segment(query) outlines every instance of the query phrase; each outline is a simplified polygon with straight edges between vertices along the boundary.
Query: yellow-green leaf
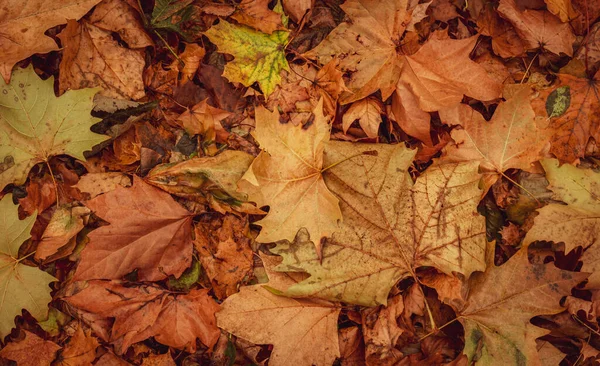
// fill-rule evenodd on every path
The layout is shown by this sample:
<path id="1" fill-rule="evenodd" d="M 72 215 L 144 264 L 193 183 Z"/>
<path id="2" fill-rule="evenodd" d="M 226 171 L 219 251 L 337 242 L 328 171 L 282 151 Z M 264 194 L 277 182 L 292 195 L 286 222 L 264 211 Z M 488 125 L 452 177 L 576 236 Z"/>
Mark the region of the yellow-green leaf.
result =
<path id="1" fill-rule="evenodd" d="M 12 203 L 12 195 L 6 195 L 0 202 L 0 254 L 0 341 L 9 334 L 14 325 L 14 318 L 22 313 L 22 309 L 26 309 L 38 322 L 46 319 L 48 312 L 47 304 L 52 300 L 50 294 L 51 290 L 47 284 L 57 280 L 38 268 L 21 264 L 18 258 L 18 252 L 22 243 L 30 237 L 30 231 L 36 219 L 36 214 L 22 220 L 18 220 L 18 207 Z"/>
<path id="2" fill-rule="evenodd" d="M 271 34 L 267 34 L 242 25 L 235 25 L 222 20 L 217 24 L 204 33 L 218 48 L 219 52 L 234 55 L 234 60 L 226 64 L 223 76 L 233 82 L 239 82 L 248 87 L 257 81 L 267 98 L 274 90 L 281 80 L 280 74 L 281 70 L 289 70 L 284 50 L 289 36 L 289 31 L 275 31 Z"/>
<path id="3" fill-rule="evenodd" d="M 91 132 L 89 127 L 100 120 L 90 115 L 93 105 L 92 99 L 99 89 L 85 89 L 67 92 L 59 97 L 55 97 L 52 77 L 46 80 L 40 79 L 31 66 L 25 69 L 19 69 L 15 71 L 8 86 L 0 79 L 0 189 L 11 183 L 23 184 L 30 168 L 37 163 L 45 161 L 53 155 L 67 154 L 81 160 L 85 159 L 83 153 L 109 137 Z"/>

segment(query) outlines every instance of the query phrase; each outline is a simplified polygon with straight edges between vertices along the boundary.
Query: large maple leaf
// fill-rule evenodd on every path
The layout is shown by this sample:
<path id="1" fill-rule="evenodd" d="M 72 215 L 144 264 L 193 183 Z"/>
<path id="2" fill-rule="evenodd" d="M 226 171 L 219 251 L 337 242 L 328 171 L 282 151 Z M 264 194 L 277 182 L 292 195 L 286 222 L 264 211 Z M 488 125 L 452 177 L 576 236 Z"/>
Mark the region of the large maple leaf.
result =
<path id="1" fill-rule="evenodd" d="M 191 236 L 193 215 L 177 203 L 169 194 L 151 186 L 138 177 L 134 177 L 134 185 L 130 188 L 120 187 L 113 191 L 95 198 L 84 203 L 97 215 L 110 223 L 110 225 L 100 227 L 89 234 L 90 241 L 81 254 L 81 258 L 74 276 L 74 280 L 103 279 L 117 279 L 137 269 L 139 280 L 152 281 L 161 280 L 172 274 L 178 278 L 191 263 L 193 246 Z"/>
<path id="2" fill-rule="evenodd" d="M 578 158 L 582 158 L 585 154 L 586 145 L 591 137 L 600 142 L 600 71 L 592 78 L 581 78 L 566 74 L 558 74 L 557 83 L 550 88 L 540 90 L 540 95 L 532 103 L 537 114 L 549 119 L 549 129 L 554 133 L 550 140 L 551 144 L 550 152 L 563 162 L 574 163 Z M 555 110 L 557 104 L 561 105 L 559 113 Z"/>
<path id="3" fill-rule="evenodd" d="M 600 172 L 589 169 L 582 169 L 566 164 L 559 167 L 559 162 L 554 159 L 546 159 L 541 162 L 546 172 L 546 178 L 550 183 L 549 187 L 554 193 L 553 198 L 567 203 L 567 205 L 552 203 L 538 210 L 539 215 L 535 217 L 533 227 L 528 231 L 524 241 L 525 246 L 536 240 L 542 240 L 558 242 L 564 242 L 566 253 L 578 246 L 582 246 L 585 250 L 581 259 L 583 263 L 582 271 L 592 273 L 588 282 L 588 286 L 594 288 L 600 288 Z"/>
<path id="4" fill-rule="evenodd" d="M 340 356 L 337 327 L 337 320 L 341 309 L 338 304 L 316 299 L 294 299 L 274 294 L 273 287 L 280 291 L 296 283 L 295 279 L 281 273 L 273 272 L 272 268 L 279 261 L 273 256 L 261 256 L 269 277 L 269 290 L 262 285 L 241 287 L 240 292 L 227 298 L 221 306 L 221 310 L 216 314 L 218 326 L 223 329 L 251 342 L 259 344 L 273 344 L 273 351 L 268 364 L 275 366 L 286 365 L 330 365 Z"/>
<path id="5" fill-rule="evenodd" d="M 307 129 L 291 124 L 280 124 L 278 111 L 270 112 L 262 107 L 256 108 L 256 129 L 253 134 L 263 150 L 253 162 L 239 184 L 240 190 L 248 194 L 249 200 L 255 202 L 260 206 L 269 205 L 270 209 L 267 217 L 255 223 L 263 227 L 256 240 L 260 242 L 273 242 L 283 239 L 292 240 L 299 228 L 303 227 L 307 229 L 320 251 L 320 239 L 336 230 L 338 226 L 337 222 L 342 218 L 337 198 L 329 190 L 323 181 L 322 170 L 329 165 L 323 163 L 323 149 L 330 136 L 330 126 L 322 114 L 322 99 L 314 111 L 315 119 Z"/>
<path id="6" fill-rule="evenodd" d="M 532 317 L 544 314 L 555 314 L 565 310 L 560 304 L 560 298 L 569 294 L 572 287 L 586 278 L 587 274 L 560 270 L 552 264 L 530 264 L 527 257 L 527 249 L 522 249 L 502 265 L 497 267 L 490 263 L 485 273 L 475 274 L 469 282 L 469 294 L 463 307 L 457 312 L 459 320 L 465 328 L 465 353 L 469 359 L 483 365 L 541 365 L 536 346 L 535 339 L 551 332 L 537 327 L 529 322 Z"/>
<path id="7" fill-rule="evenodd" d="M 225 65 L 223 76 L 233 82 L 239 82 L 248 87 L 256 81 L 267 98 L 281 81 L 280 70 L 290 70 L 285 55 L 285 48 L 289 35 L 289 31 L 279 30 L 269 34 L 263 33 L 246 26 L 231 24 L 222 19 L 219 24 L 212 26 L 205 34 L 218 48 L 218 52 L 232 54 L 235 59 Z"/>
<path id="8" fill-rule="evenodd" d="M 401 84 L 408 84 L 420 100 L 421 108 L 425 110 L 432 109 L 427 105 L 460 101 L 464 93 L 478 100 L 489 100 L 497 98 L 500 94 L 500 86 L 488 76 L 483 68 L 468 58 L 468 54 L 475 44 L 475 38 L 460 40 L 429 40 L 416 54 L 409 56 L 404 53 L 402 47 L 402 36 L 411 18 L 412 9 L 408 10 L 408 0 L 348 0 L 341 7 L 350 18 L 352 22 L 343 22 L 329 34 L 327 38 L 306 55 L 311 58 L 317 58 L 320 63 L 325 64 L 336 56 L 340 61 L 339 68 L 352 73 L 347 86 L 353 92 L 342 95 L 341 103 L 345 104 L 363 98 L 380 89 L 384 100 L 392 94 L 401 78 Z"/>
<path id="9" fill-rule="evenodd" d="M 386 303 L 389 290 L 399 280 L 413 275 L 417 267 L 432 266 L 446 273 L 459 272 L 468 277 L 472 272 L 485 270 L 485 219 L 475 211 L 481 195 L 477 162 L 437 165 L 431 166 L 413 185 L 408 169 L 416 152 L 399 145 L 358 145 L 332 141 L 325 151 L 325 165 L 351 158 L 324 173 L 326 186 L 339 198 L 344 219 L 339 230 L 324 240 L 321 262 L 309 240 L 298 240 L 294 243 L 281 242 L 272 250 L 285 258 L 278 270 L 294 272 L 303 271 L 312 276 L 287 290 L 286 294 L 292 296 L 309 296 L 370 306 Z M 366 150 L 373 151 L 370 155 L 356 154 Z"/>
<path id="10" fill-rule="evenodd" d="M 533 163 L 544 157 L 544 150 L 549 137 L 549 131 L 543 128 L 545 124 L 541 117 L 536 118 L 535 113 L 530 103 L 529 88 L 525 86 L 505 102 L 499 104 L 491 119 L 488 123 L 480 113 L 464 104 L 460 104 L 450 109 L 440 111 L 440 117 L 443 122 L 452 125 L 462 125 L 462 129 L 454 129 L 451 134 L 455 144 L 445 148 L 446 157 L 453 161 L 469 161 L 476 160 L 480 161 L 480 167 L 484 174 L 484 193 L 508 169 L 515 169 L 530 170 Z"/>
<path id="11" fill-rule="evenodd" d="M 110 340 L 116 344 L 116 351 L 120 354 L 124 352 L 134 343 L 153 337 L 160 343 L 180 349 L 184 349 L 193 353 L 196 349 L 196 339 L 198 338 L 209 348 L 215 345 L 220 333 L 216 326 L 215 313 L 219 308 L 213 299 L 207 294 L 208 290 L 196 289 L 187 294 L 174 295 L 158 287 L 145 285 L 137 286 L 132 286 L 119 281 L 109 281 L 93 280 L 87 282 L 86 287 L 78 292 L 74 286 L 67 290 L 75 293 L 64 298 L 66 302 L 77 308 L 97 315 L 101 318 L 114 318 Z"/>
<path id="12" fill-rule="evenodd" d="M 44 162 L 54 155 L 67 154 L 81 160 L 85 159 L 83 153 L 109 137 L 91 132 L 89 127 L 100 120 L 91 116 L 92 100 L 98 89 L 88 89 L 68 92 L 57 98 L 54 93 L 52 77 L 46 80 L 40 79 L 35 73 L 31 65 L 27 68 L 15 71 L 10 85 L 0 81 L 0 189 L 11 183 L 23 184 L 31 167 L 40 162 Z"/>
<path id="13" fill-rule="evenodd" d="M 30 237 L 30 231 L 36 219 L 36 214 L 22 220 L 18 219 L 18 208 L 12 202 L 12 195 L 8 194 L 0 202 L 0 231 L 2 235 L 0 239 L 0 341 L 9 334 L 14 325 L 14 318 L 22 313 L 22 309 L 26 309 L 34 318 L 41 321 L 46 319 L 48 312 L 47 304 L 51 301 L 49 282 L 57 281 L 54 277 L 36 267 L 26 266 L 18 257 L 18 252 L 22 243 Z"/>
<path id="14" fill-rule="evenodd" d="M 67 19 L 78 19 L 84 15 L 101 0 L 58 0 L 54 1 L 36 0 L 8 0 L 3 2 L 0 11 L 0 48 L 2 52 L 0 56 L 0 73 L 7 83 L 10 79 L 12 69 L 15 63 L 37 53 L 45 53 L 59 49 L 54 40 L 43 33 L 56 25 L 67 23 Z"/>

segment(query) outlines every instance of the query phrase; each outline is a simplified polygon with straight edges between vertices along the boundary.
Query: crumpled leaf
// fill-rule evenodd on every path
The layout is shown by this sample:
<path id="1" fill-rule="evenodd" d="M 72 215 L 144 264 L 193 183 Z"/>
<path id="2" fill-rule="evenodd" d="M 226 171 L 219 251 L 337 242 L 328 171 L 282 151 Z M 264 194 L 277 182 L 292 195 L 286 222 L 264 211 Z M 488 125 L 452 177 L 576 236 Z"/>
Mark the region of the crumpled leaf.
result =
<path id="1" fill-rule="evenodd" d="M 58 0 L 54 1 L 36 0 L 5 0 L 0 15 L 0 28 L 3 32 L 0 36 L 0 48 L 2 52 L 0 56 L 0 73 L 7 84 L 10 80 L 14 64 L 36 53 L 45 53 L 59 49 L 54 40 L 43 33 L 47 30 L 61 24 L 67 23 L 67 19 L 78 19 L 84 15 L 101 0 Z"/>
<path id="2" fill-rule="evenodd" d="M 338 228 L 337 222 L 342 218 L 337 199 L 329 190 L 323 181 L 322 170 L 325 166 L 323 160 L 323 151 L 325 144 L 329 139 L 330 126 L 322 112 L 322 100 L 314 110 L 314 122 L 307 128 L 279 123 L 279 111 L 270 112 L 261 106 L 256 108 L 256 128 L 253 135 L 263 150 L 253 162 L 238 184 L 241 191 L 247 194 L 250 201 L 256 202 L 259 207 L 269 205 L 270 209 L 266 217 L 254 223 L 263 227 L 256 241 L 268 243 L 283 239 L 293 240 L 299 228 L 305 227 L 313 239 L 320 254 L 320 238 L 329 235 Z"/>
<path id="3" fill-rule="evenodd" d="M 192 249 L 191 231 L 192 227 L 192 214 L 182 207 L 168 194 L 145 183 L 136 176 L 132 188 L 121 187 L 84 203 L 97 215 L 110 223 L 95 230 L 88 235 L 90 241 L 81 254 L 81 258 L 74 276 L 75 281 L 93 279 L 118 279 L 137 269 L 138 279 L 145 281 L 159 281 L 171 274 L 178 278 L 191 263 Z"/>
<path id="4" fill-rule="evenodd" d="M 218 48 L 218 52 L 232 54 L 235 59 L 225 65 L 223 76 L 232 82 L 238 82 L 246 86 L 251 86 L 255 81 L 259 84 L 262 91 L 267 98 L 281 81 L 280 72 L 289 69 L 284 50 L 289 36 L 289 31 L 275 31 L 271 34 L 267 34 L 242 25 L 235 25 L 222 20 L 204 33 Z"/>
<path id="5" fill-rule="evenodd" d="M 187 294 L 174 295 L 167 291 L 157 287 L 144 285 L 135 286 L 119 281 L 109 281 L 93 280 L 87 282 L 86 287 L 79 291 L 73 287 L 69 290 L 75 293 L 64 298 L 67 303 L 77 308 L 97 315 L 102 318 L 115 318 L 111 334 L 111 341 L 115 344 L 117 353 L 122 354 L 134 343 L 153 337 L 160 343 L 193 353 L 196 349 L 196 339 L 200 338 L 203 343 L 210 348 L 217 342 L 220 333 L 216 326 L 214 314 L 219 308 L 213 299 L 207 295 L 208 290 L 203 290 L 196 289 Z"/>
<path id="6" fill-rule="evenodd" d="M 340 357 L 337 328 L 337 322 L 340 310 L 339 306 L 328 301 L 313 299 L 295 299 L 277 295 L 266 289 L 263 285 L 243 286 L 239 292 L 227 298 L 221 306 L 221 310 L 216 314 L 218 326 L 228 332 L 256 344 L 272 344 L 274 349 L 269 360 L 269 365 L 274 366 L 297 365 L 301 366 L 322 365 L 329 365 L 333 363 L 336 357 Z M 270 280 L 267 286 L 276 283 L 278 287 L 287 286 L 295 282 L 292 278 L 271 270 L 272 260 L 264 262 Z"/>
<path id="7" fill-rule="evenodd" d="M 389 290 L 399 280 L 413 275 L 416 268 L 423 266 L 433 266 L 446 273 L 459 272 L 468 277 L 472 272 L 485 270 L 485 218 L 475 213 L 481 194 L 479 187 L 478 162 L 454 164 L 432 165 L 413 185 L 408 169 L 416 152 L 399 145 L 358 145 L 332 141 L 325 151 L 325 165 L 340 161 L 345 158 L 355 156 L 324 173 L 326 186 L 339 197 L 344 219 L 339 230 L 324 240 L 321 263 L 306 235 L 299 232 L 295 243 L 281 242 L 271 251 L 284 257 L 283 264 L 276 270 L 294 272 L 303 271 L 312 275 L 308 279 L 290 288 L 284 293 L 289 296 L 310 296 L 368 306 L 386 303 Z M 356 153 L 369 150 L 374 152 L 368 155 Z"/>
<path id="8" fill-rule="evenodd" d="M 15 71 L 11 83 L 7 85 L 0 81 L 0 187 L 4 188 L 9 183 L 23 184 L 31 167 L 40 162 L 46 161 L 53 155 L 68 154 L 80 160 L 85 160 L 83 153 L 109 137 L 90 132 L 89 127 L 100 120 L 90 115 L 93 105 L 92 100 L 98 89 L 88 89 L 68 92 L 57 98 L 54 94 L 52 77 L 42 80 L 34 73 L 33 66 Z"/>
<path id="9" fill-rule="evenodd" d="M 439 111 L 442 122 L 452 125 L 462 125 L 462 129 L 452 129 L 452 138 L 456 143 L 445 147 L 445 157 L 452 161 L 480 161 L 480 168 L 484 174 L 483 178 L 484 194 L 507 169 L 514 169 L 531 170 L 532 164 L 544 157 L 544 149 L 549 137 L 549 131 L 544 129 L 545 125 L 542 117 L 536 117 L 529 98 L 530 91 L 528 87 L 522 89 L 505 102 L 500 103 L 489 122 L 485 120 L 481 114 L 464 104 L 460 104 L 451 109 Z"/>
<path id="10" fill-rule="evenodd" d="M 0 357 L 17 362 L 17 366 L 50 366 L 51 362 L 55 359 L 57 351 L 62 348 L 54 342 L 45 340 L 33 333 L 23 329 L 24 336 L 25 335 L 23 340 L 10 342 L 3 347 L 0 351 Z"/>
<path id="11" fill-rule="evenodd" d="M 373 308 L 365 308 L 362 312 L 362 328 L 365 344 L 365 353 L 367 365 L 379 365 L 394 364 L 394 361 L 404 358 L 402 352 L 395 347 L 400 337 L 405 331 L 398 325 L 397 321 L 405 309 L 402 295 L 393 296 L 385 307 L 381 305 Z"/>
<path id="12" fill-rule="evenodd" d="M 47 262 L 70 255 L 75 247 L 76 244 L 75 237 L 84 226 L 84 218 L 89 215 L 90 211 L 85 207 L 72 207 L 64 206 L 58 208 L 53 214 L 51 220 L 46 228 L 38 245 L 34 257 L 37 260 L 47 260 Z"/>
<path id="13" fill-rule="evenodd" d="M 585 250 L 581 258 L 583 264 L 582 271 L 591 273 L 587 287 L 594 288 L 600 287 L 600 172 L 589 169 L 581 169 L 568 164 L 560 166 L 557 159 L 544 159 L 542 164 L 546 173 L 546 177 L 550 183 L 549 187 L 554 193 L 553 198 L 567 203 L 567 205 L 552 203 L 538 210 L 539 215 L 535 217 L 533 226 L 527 233 L 524 239 L 523 245 L 528 245 L 537 240 L 543 240 L 565 243 L 565 252 L 569 252 L 577 246 L 582 246 Z"/>
<path id="14" fill-rule="evenodd" d="M 36 267 L 27 266 L 19 261 L 18 252 L 22 243 L 30 237 L 30 232 L 36 219 L 36 214 L 19 221 L 18 208 L 12 202 L 12 195 L 6 194 L 0 202 L 0 244 L 0 341 L 9 334 L 14 325 L 14 318 L 22 314 L 22 309 L 26 309 L 37 321 L 45 320 L 48 314 L 47 304 L 53 299 L 50 295 L 51 290 L 49 284 L 57 280 L 52 276 Z"/>
<path id="15" fill-rule="evenodd" d="M 376 98 L 366 98 L 353 103 L 343 116 L 343 130 L 345 134 L 355 120 L 358 120 L 361 127 L 369 138 L 375 138 L 378 136 L 379 126 L 382 122 L 383 106 Z"/>
<path id="16" fill-rule="evenodd" d="M 464 306 L 457 312 L 459 320 L 465 328 L 465 353 L 471 362 L 475 361 L 480 365 L 540 365 L 535 339 L 551 332 L 535 326 L 529 322 L 532 317 L 544 314 L 555 314 L 565 310 L 560 305 L 560 298 L 569 294 L 572 287 L 586 278 L 588 274 L 560 270 L 552 264 L 530 264 L 527 257 L 527 249 L 521 249 L 503 265 L 496 267 L 490 262 L 486 272 L 473 275 L 469 283 L 470 289 Z"/>
<path id="17" fill-rule="evenodd" d="M 57 36 L 62 40 L 63 49 L 63 57 L 60 64 L 59 81 L 60 93 L 70 89 L 74 90 L 92 87 L 99 87 L 103 89 L 98 93 L 108 97 L 137 100 L 145 96 L 142 74 L 145 64 L 143 53 L 138 50 L 133 50 L 120 46 L 118 42 L 112 38 L 111 32 L 102 29 L 86 21 L 77 22 L 72 20 L 67 23 L 67 27 Z"/>
<path id="18" fill-rule="evenodd" d="M 182 124 L 187 133 L 191 135 L 202 134 L 210 134 L 213 142 L 215 141 L 218 133 L 221 132 L 225 132 L 220 122 L 222 120 L 232 115 L 230 112 L 217 108 L 212 107 L 207 103 L 207 99 L 204 100 L 195 105 L 180 115 L 177 120 Z"/>
<path id="19" fill-rule="evenodd" d="M 528 9 L 523 11 L 519 10 L 514 0 L 501 0 L 498 9 L 499 14 L 511 22 L 519 36 L 524 42 L 526 49 L 532 49 L 543 48 L 558 55 L 563 53 L 569 56 L 573 56 L 573 44 L 575 41 L 575 37 L 568 23 L 563 23 L 553 15 L 547 11 L 543 10 L 532 10 Z"/>

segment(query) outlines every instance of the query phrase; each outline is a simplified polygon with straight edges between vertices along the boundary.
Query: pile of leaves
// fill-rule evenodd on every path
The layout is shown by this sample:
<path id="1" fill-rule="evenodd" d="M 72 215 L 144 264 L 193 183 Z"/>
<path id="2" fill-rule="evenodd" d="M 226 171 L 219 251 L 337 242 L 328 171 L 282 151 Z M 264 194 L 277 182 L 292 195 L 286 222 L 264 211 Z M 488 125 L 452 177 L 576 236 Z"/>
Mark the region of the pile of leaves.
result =
<path id="1" fill-rule="evenodd" d="M 0 339 L 0 365 L 532 365 L 593 365 L 600 357 L 600 20 L 600 2 L 591 0 L 103 0 L 4 0 L 0 12 Z"/>

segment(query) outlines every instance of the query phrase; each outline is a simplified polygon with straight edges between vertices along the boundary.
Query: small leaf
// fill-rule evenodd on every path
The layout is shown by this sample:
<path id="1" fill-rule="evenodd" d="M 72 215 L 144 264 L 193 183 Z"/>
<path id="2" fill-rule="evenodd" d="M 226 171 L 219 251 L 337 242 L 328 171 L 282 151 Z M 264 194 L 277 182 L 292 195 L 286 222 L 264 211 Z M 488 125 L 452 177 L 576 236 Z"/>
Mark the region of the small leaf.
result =
<path id="1" fill-rule="evenodd" d="M 570 88 L 567 84 L 567 86 L 562 86 L 556 89 L 547 97 L 546 102 L 546 111 L 549 118 L 558 117 L 563 115 L 567 111 L 569 107 L 571 102 L 571 97 Z"/>

